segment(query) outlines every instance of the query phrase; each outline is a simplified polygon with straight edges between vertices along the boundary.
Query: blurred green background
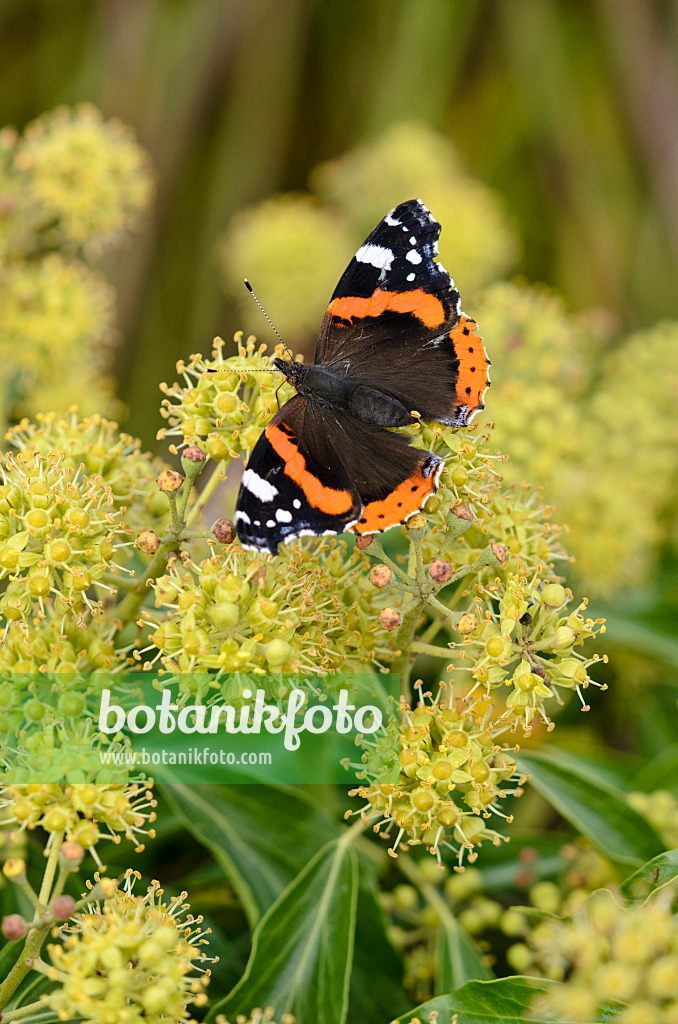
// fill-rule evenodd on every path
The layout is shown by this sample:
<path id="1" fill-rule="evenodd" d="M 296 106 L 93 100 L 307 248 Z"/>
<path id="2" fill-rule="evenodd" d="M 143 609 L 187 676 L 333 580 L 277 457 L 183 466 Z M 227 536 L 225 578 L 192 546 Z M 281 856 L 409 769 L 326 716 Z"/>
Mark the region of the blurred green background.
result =
<path id="1" fill-rule="evenodd" d="M 116 289 L 120 332 L 115 368 L 130 415 L 125 425 L 149 443 L 157 430 L 157 380 L 173 377 L 176 358 L 207 347 L 215 333 L 227 338 L 242 324 L 220 285 L 216 246 L 235 211 L 279 191 L 305 190 L 311 170 L 402 120 L 415 120 L 451 138 L 465 170 L 499 192 L 522 246 L 514 271 L 560 290 L 569 308 L 601 307 L 611 312 L 619 329 L 650 325 L 663 316 L 678 316 L 678 141 L 677 3 L 637 0 L 401 0 L 391 2 L 282 0 L 4 0 L 0 8 L 0 123 L 22 127 L 57 104 L 89 101 L 134 127 L 157 168 L 158 196 L 142 232 L 106 268 Z M 337 277 L 350 253 L 336 252 Z M 265 302 L 266 280 L 254 282 Z"/>

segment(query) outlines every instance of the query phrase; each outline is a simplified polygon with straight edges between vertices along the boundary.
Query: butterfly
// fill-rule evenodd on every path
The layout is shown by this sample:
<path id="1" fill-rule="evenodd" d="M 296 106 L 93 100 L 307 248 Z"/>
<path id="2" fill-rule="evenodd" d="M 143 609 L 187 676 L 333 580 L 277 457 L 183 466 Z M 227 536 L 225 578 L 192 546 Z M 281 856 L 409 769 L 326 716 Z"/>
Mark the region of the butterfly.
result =
<path id="1" fill-rule="evenodd" d="M 403 522 L 420 510 L 436 490 L 444 462 L 437 454 L 411 446 L 405 436 L 388 429 L 415 423 L 414 410 L 424 419 L 464 428 L 481 408 L 489 382 L 489 360 L 474 320 L 460 311 L 459 293 L 446 269 L 436 260 L 441 226 L 419 198 L 399 204 L 384 217 L 356 252 L 334 291 L 319 332 L 313 364 L 306 365 L 276 357 L 274 364 L 297 392 L 272 419 L 254 446 L 242 479 L 235 515 L 236 532 L 244 548 L 277 553 L 279 544 L 304 535 L 331 535 L 350 530 L 359 535 L 380 532 Z"/>

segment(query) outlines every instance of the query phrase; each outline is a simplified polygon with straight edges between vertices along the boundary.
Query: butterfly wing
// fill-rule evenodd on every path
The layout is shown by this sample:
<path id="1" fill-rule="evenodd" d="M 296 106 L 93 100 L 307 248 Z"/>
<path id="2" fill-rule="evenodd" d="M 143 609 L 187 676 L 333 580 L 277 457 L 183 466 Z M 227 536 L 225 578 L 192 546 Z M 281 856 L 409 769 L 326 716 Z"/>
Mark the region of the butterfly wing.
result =
<path id="1" fill-rule="evenodd" d="M 324 365 L 331 372 L 389 394 L 410 410 L 415 409 L 425 417 L 456 426 L 466 425 L 483 406 L 484 395 L 489 384 L 489 360 L 473 320 L 460 312 L 459 294 L 448 272 L 437 260 L 440 226 L 420 200 L 414 199 L 397 206 L 377 226 L 357 252 L 341 278 L 328 307 L 316 346 L 315 363 Z"/>
<path id="2" fill-rule="evenodd" d="M 430 452 L 411 447 L 403 436 L 358 421 L 344 412 L 297 396 L 289 401 L 269 424 L 255 446 L 243 476 L 235 516 L 236 528 L 243 547 L 276 553 L 279 543 L 304 534 L 335 534 L 351 529 L 360 534 L 378 532 L 400 523 L 420 509 L 436 488 L 443 461 Z"/>

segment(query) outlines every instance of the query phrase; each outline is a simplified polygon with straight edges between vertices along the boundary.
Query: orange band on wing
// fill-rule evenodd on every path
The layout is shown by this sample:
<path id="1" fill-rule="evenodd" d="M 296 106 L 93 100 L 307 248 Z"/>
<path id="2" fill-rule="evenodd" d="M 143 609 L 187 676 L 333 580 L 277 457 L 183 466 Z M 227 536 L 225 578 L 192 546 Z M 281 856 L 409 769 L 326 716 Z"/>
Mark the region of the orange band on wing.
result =
<path id="1" fill-rule="evenodd" d="M 330 515 L 341 515 L 351 510 L 353 506 L 353 495 L 347 490 L 338 490 L 324 486 L 306 467 L 306 462 L 296 446 L 284 431 L 274 425 L 266 427 L 265 436 L 285 464 L 285 473 L 301 487 L 309 504 Z"/>
<path id="2" fill-rule="evenodd" d="M 369 503 L 364 507 L 360 520 L 351 528 L 355 533 L 362 534 L 379 532 L 404 522 L 410 516 L 421 509 L 429 496 L 436 491 L 438 478 L 442 467 L 442 463 L 428 477 L 424 477 L 420 469 L 396 488 L 392 493 L 382 500 Z"/>
<path id="3" fill-rule="evenodd" d="M 469 406 L 470 412 L 483 408 L 483 399 L 490 382 L 488 369 L 490 362 L 480 336 L 476 333 L 477 327 L 476 322 L 462 313 L 460 319 L 450 333 L 454 345 L 456 357 L 459 363 L 458 378 L 456 383 L 457 399 L 460 404 Z"/>
<path id="4" fill-rule="evenodd" d="M 328 313 L 336 317 L 347 320 L 352 318 L 375 317 L 387 310 L 400 313 L 412 313 L 428 328 L 440 327 L 445 321 L 445 311 L 442 301 L 421 289 L 415 289 L 403 292 L 391 292 L 378 289 L 369 297 L 358 297 L 352 296 L 336 298 L 329 304 Z"/>

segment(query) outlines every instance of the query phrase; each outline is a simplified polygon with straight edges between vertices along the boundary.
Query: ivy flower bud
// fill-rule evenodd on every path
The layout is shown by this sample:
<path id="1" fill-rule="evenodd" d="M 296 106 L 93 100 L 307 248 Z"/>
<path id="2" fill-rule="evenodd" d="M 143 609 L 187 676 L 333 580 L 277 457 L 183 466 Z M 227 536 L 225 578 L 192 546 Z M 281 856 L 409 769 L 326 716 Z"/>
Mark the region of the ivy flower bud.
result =
<path id="1" fill-rule="evenodd" d="M 185 462 L 189 464 L 204 463 L 207 457 L 204 450 L 199 445 L 193 444 L 184 449 L 181 456 L 182 460 L 182 464 Z M 184 465 L 185 472 L 188 467 Z"/>
<path id="2" fill-rule="evenodd" d="M 141 532 L 138 536 L 135 542 L 135 547 L 142 552 L 146 554 L 154 554 L 158 549 L 160 545 L 160 539 L 156 533 L 147 530 Z"/>
<path id="3" fill-rule="evenodd" d="M 72 917 L 76 910 L 76 902 L 70 895 L 62 895 L 53 900 L 51 909 L 55 917 L 60 920 L 67 920 Z"/>
<path id="4" fill-rule="evenodd" d="M 372 542 L 374 538 L 374 534 L 365 534 L 361 535 L 358 535 L 356 539 L 356 547 L 360 550 L 364 550 L 369 547 Z"/>
<path id="5" fill-rule="evenodd" d="M 22 939 L 26 932 L 26 921 L 18 914 L 12 914 L 4 917 L 0 926 L 0 930 L 5 938 L 10 941 Z"/>
<path id="6" fill-rule="evenodd" d="M 379 564 L 381 565 L 376 565 L 371 569 L 369 578 L 372 585 L 378 588 L 382 588 L 387 586 L 390 583 L 392 575 L 391 569 L 387 565 Z"/>
<path id="7" fill-rule="evenodd" d="M 26 878 L 25 871 L 26 865 L 24 860 L 21 858 L 10 858 L 4 862 L 2 869 L 4 876 L 13 881 L 20 881 Z"/>
<path id="8" fill-rule="evenodd" d="M 453 568 L 449 562 L 442 560 L 436 560 L 430 565 L 429 573 L 432 579 L 438 583 L 444 583 L 449 581 L 453 574 Z"/>
<path id="9" fill-rule="evenodd" d="M 381 610 L 379 614 L 379 621 L 382 627 L 388 631 L 392 631 L 398 628 L 401 622 L 401 618 L 397 609 L 388 607 Z"/>
<path id="10" fill-rule="evenodd" d="M 453 506 L 450 510 L 456 517 L 466 521 L 471 521 L 475 518 L 468 502 L 457 505 Z"/>
<path id="11" fill-rule="evenodd" d="M 233 522 L 227 519 L 221 518 L 215 523 L 212 531 L 217 541 L 224 544 L 231 544 L 235 540 L 236 532 Z"/>
<path id="12" fill-rule="evenodd" d="M 85 851 L 81 845 L 74 841 L 63 842 L 59 851 L 59 863 L 61 867 L 72 872 L 78 869 L 85 855 Z"/>
<path id="13" fill-rule="evenodd" d="M 175 493 L 181 488 L 184 482 L 184 477 L 179 473 L 173 470 L 165 470 L 157 477 L 157 484 L 160 490 L 166 493 Z"/>

